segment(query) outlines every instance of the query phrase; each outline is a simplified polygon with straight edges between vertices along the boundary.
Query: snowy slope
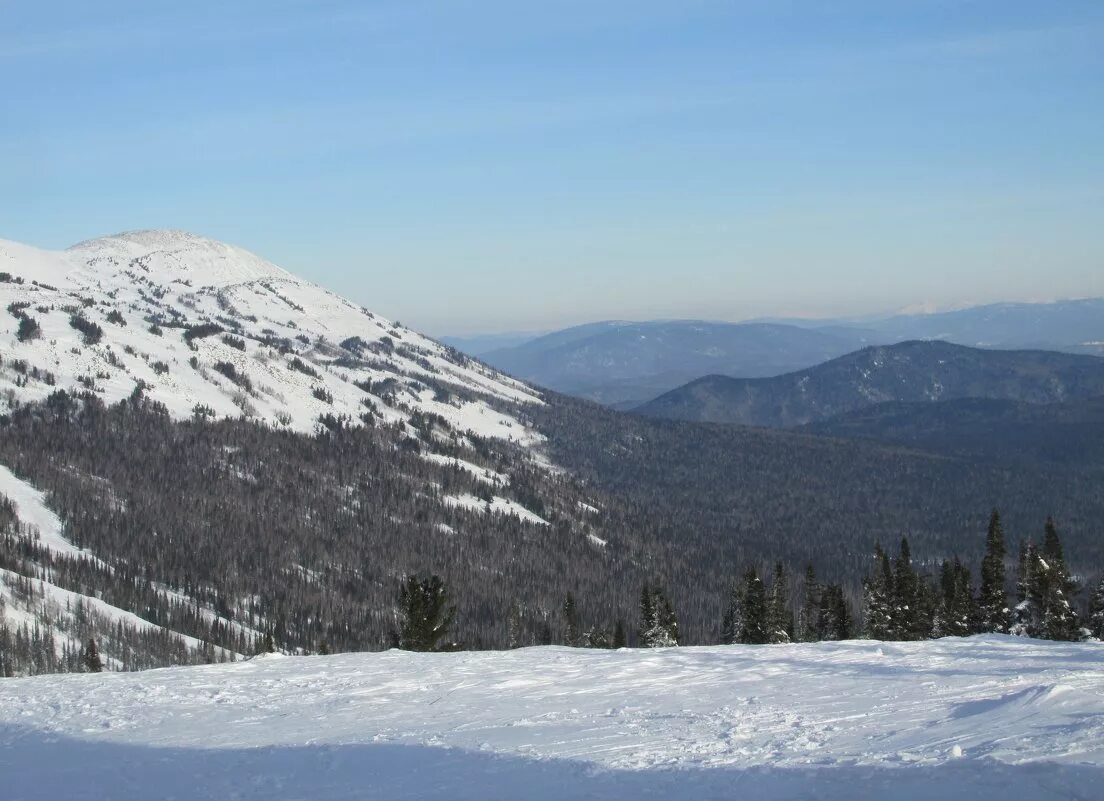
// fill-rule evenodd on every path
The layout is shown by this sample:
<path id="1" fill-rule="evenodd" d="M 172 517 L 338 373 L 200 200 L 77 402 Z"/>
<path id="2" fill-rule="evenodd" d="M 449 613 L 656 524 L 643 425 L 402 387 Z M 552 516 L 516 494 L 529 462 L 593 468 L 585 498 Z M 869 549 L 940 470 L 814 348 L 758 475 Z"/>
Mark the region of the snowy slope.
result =
<path id="1" fill-rule="evenodd" d="M 12 473 L 6 466 L 0 465 L 0 495 L 8 498 L 14 505 L 18 521 L 42 545 L 55 552 L 68 556 L 90 556 L 89 552 L 79 549 L 66 539 L 63 533 L 63 524 L 56 514 L 48 507 L 44 494 Z"/>
<path id="2" fill-rule="evenodd" d="M 287 272 L 240 248 L 178 231 L 140 231 L 83 242 L 63 252 L 49 252 L 0 239 L 0 302 L 8 311 L 0 325 L 0 413 L 17 403 L 41 400 L 56 389 L 93 390 L 109 403 L 129 396 L 142 381 L 149 397 L 164 404 L 175 417 L 190 417 L 197 406 L 208 407 L 218 416 L 242 415 L 305 432 L 313 432 L 321 415 L 344 417 L 356 425 L 367 412 L 383 423 L 407 421 L 414 412 L 440 414 L 460 436 L 467 432 L 535 444 L 541 436 L 524 426 L 511 410 L 542 401 L 532 389 Z M 103 329 L 102 341 L 90 345 L 70 323 L 77 314 Z M 38 322 L 40 336 L 20 342 L 16 334 L 22 315 Z M 189 326 L 218 325 L 225 332 L 185 338 Z"/>
<path id="3" fill-rule="evenodd" d="M 32 630 L 36 625 L 52 632 L 59 656 L 65 647 L 78 651 L 83 643 L 76 627 L 76 609 L 79 603 L 90 620 L 95 619 L 103 648 L 110 653 L 112 632 L 119 626 L 140 631 L 158 630 L 162 628 L 130 612 L 111 605 L 98 598 L 69 591 L 38 576 L 39 569 L 30 570 L 29 593 L 25 596 L 15 590 L 27 577 L 0 567 L 0 622 L 15 630 L 24 626 Z M 13 474 L 7 467 L 0 465 L 0 495 L 14 503 L 19 529 L 55 554 L 88 559 L 103 564 L 93 553 L 76 547 L 65 537 L 63 523 L 48 506 L 45 494 Z M 159 592 L 205 616 L 208 622 L 215 620 L 254 639 L 261 634 L 238 623 L 220 618 L 212 611 L 201 608 L 188 596 L 163 588 Z M 191 652 L 200 649 L 204 644 L 192 636 L 168 630 L 169 635 L 180 640 Z M 230 658 L 231 652 L 215 648 L 223 657 Z M 40 570 L 48 576 L 50 571 Z"/>
<path id="4" fill-rule="evenodd" d="M 107 651 L 111 650 L 113 633 L 118 626 L 139 631 L 165 631 L 169 636 L 179 640 L 189 651 L 198 651 L 205 644 L 196 638 L 158 626 L 132 613 L 106 603 L 98 598 L 78 594 L 39 579 L 30 579 L 32 595 L 25 599 L 17 596 L 12 589 L 22 577 L 10 571 L 0 568 L 0 599 L 3 603 L 3 615 L 0 620 L 13 628 L 21 626 L 50 628 L 55 639 L 55 649 L 60 656 L 65 645 L 76 652 L 84 643 L 75 631 L 78 605 L 83 606 L 82 615 L 95 620 L 95 629 L 100 632 L 100 647 Z M 219 648 L 213 649 L 222 659 L 238 658 L 244 656 Z"/>
<path id="5" fill-rule="evenodd" d="M 991 636 L 904 644 L 861 642 L 616 651 L 533 648 L 518 651 L 422 655 L 398 652 L 254 660 L 246 663 L 123 674 L 64 675 L 0 681 L 0 771 L 8 799 L 450 799 L 887 799 L 1032 799 L 1098 799 L 1104 771 L 1104 645 L 1042 642 Z"/>

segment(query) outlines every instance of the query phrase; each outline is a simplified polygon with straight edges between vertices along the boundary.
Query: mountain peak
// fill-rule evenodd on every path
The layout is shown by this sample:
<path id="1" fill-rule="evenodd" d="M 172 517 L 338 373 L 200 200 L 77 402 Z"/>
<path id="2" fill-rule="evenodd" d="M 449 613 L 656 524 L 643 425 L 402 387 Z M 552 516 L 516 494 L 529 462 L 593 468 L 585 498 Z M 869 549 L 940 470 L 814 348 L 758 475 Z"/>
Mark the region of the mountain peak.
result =
<path id="1" fill-rule="evenodd" d="M 135 269 L 151 279 L 170 280 L 190 280 L 194 286 L 222 286 L 264 279 L 295 280 L 290 273 L 245 249 L 186 231 L 171 229 L 149 229 L 125 232 L 81 242 L 67 249 L 66 254 L 72 259 L 99 272 Z"/>
<path id="2" fill-rule="evenodd" d="M 141 230 L 88 240 L 59 253 L 0 241 L 0 304 L 11 311 L 0 333 L 5 359 L 0 368 L 0 414 L 29 401 L 43 400 L 56 390 L 91 392 L 112 403 L 138 392 L 161 404 L 175 417 L 187 418 L 197 414 L 248 418 L 309 433 L 324 424 L 405 425 L 432 415 L 440 435 L 461 439 L 470 433 L 534 444 L 541 440 L 513 413 L 541 398 L 530 388 L 294 275 L 242 248 L 180 230 Z"/>

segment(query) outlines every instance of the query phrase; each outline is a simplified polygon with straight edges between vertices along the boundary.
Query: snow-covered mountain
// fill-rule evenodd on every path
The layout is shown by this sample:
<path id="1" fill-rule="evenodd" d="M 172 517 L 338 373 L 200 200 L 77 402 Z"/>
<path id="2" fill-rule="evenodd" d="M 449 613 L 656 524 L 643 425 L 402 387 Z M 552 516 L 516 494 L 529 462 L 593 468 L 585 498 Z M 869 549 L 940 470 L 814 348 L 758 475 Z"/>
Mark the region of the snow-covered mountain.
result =
<path id="1" fill-rule="evenodd" d="M 457 529 L 456 514 L 508 516 L 541 527 L 549 523 L 510 496 L 510 477 L 471 460 L 475 441 L 492 437 L 540 468 L 547 463 L 534 449 L 544 437 L 523 421 L 525 409 L 544 403 L 534 390 L 448 347 L 398 325 L 235 246 L 177 231 L 137 231 L 86 241 L 58 253 L 0 240 L 0 302 L 7 311 L 0 326 L 0 416 L 61 391 L 93 393 L 108 405 L 140 393 L 164 407 L 173 418 L 244 418 L 278 429 L 310 434 L 324 425 L 387 426 L 437 473 L 410 483 L 407 494 L 420 494 L 441 508 L 443 531 Z M 154 581 L 145 598 L 105 594 L 104 577 L 114 575 L 105 554 L 73 544 L 74 528 L 55 513 L 58 488 L 29 482 L 25 464 L 19 473 L 0 463 L 0 502 L 24 541 L 33 542 L 57 559 L 87 559 L 103 573 L 100 583 L 78 584 L 42 559 L 0 563 L 0 623 L 13 631 L 41 632 L 63 661 L 81 648 L 85 631 L 124 632 L 131 646 L 109 641 L 108 666 L 121 666 L 116 657 L 125 653 L 130 667 L 204 658 L 203 641 L 179 629 L 181 610 L 193 632 L 211 628 L 231 634 L 206 657 L 229 658 L 259 639 L 261 633 L 168 584 Z M 470 477 L 446 493 L 441 477 L 458 471 Z M 150 610 L 150 600 L 178 612 L 174 622 Z"/>
<path id="2" fill-rule="evenodd" d="M 58 253 L 0 240 L 0 300 L 10 313 L 0 332 L 0 411 L 46 397 L 56 389 L 93 390 L 109 403 L 129 396 L 138 387 L 179 419 L 199 412 L 228 417 L 245 416 L 307 433 L 313 430 L 323 415 L 359 424 L 366 415 L 386 423 L 406 422 L 416 413 L 439 415 L 455 430 L 535 444 L 540 438 L 510 411 L 542 400 L 527 386 L 292 274 L 241 248 L 180 231 L 156 230 L 132 232 L 86 241 Z"/>
<path id="3" fill-rule="evenodd" d="M 820 799 L 824 801 L 954 799 L 1001 801 L 1098 798 L 1104 755 L 1104 680 L 1101 643 L 1055 643 L 989 636 L 913 643 L 850 642 L 611 651 L 562 648 L 530 648 L 506 652 L 418 654 L 395 651 L 322 657 L 264 657 L 243 663 L 116 674 L 52 676 L 0 681 L 0 772 L 8 801 L 67 799 L 384 799 L 391 801 L 526 799 Z"/>

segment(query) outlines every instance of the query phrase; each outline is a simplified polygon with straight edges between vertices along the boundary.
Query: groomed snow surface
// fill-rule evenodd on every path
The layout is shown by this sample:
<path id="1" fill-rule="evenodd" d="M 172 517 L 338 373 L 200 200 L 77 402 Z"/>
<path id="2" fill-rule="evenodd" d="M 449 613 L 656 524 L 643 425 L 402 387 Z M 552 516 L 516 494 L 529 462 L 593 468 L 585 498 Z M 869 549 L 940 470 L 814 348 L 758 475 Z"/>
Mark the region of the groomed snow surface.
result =
<path id="1" fill-rule="evenodd" d="M 544 647 L 516 651 L 443 654 L 379 653 L 311 657 L 266 657 L 242 663 L 126 674 L 60 675 L 0 681 L 0 792 L 4 799 L 442 799 L 828 799 L 1044 800 L 1104 798 L 1104 645 L 1064 644 L 987 636 L 903 644 L 865 642 L 608 651 Z"/>

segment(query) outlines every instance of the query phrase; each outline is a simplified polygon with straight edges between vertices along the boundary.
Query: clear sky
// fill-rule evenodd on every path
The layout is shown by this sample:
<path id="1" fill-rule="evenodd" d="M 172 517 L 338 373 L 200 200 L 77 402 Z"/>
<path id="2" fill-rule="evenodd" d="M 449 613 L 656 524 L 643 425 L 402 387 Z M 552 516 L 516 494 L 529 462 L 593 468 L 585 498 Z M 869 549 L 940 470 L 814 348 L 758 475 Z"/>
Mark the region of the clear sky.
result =
<path id="1" fill-rule="evenodd" d="M 860 314 L 914 305 L 1104 295 L 1104 2 L 1071 0 L 765 0 L 389 2 L 0 2 L 0 236 L 52 248 L 123 229 L 177 227 L 239 244 L 403 323 L 437 335 L 553 327 L 595 319 Z"/>

